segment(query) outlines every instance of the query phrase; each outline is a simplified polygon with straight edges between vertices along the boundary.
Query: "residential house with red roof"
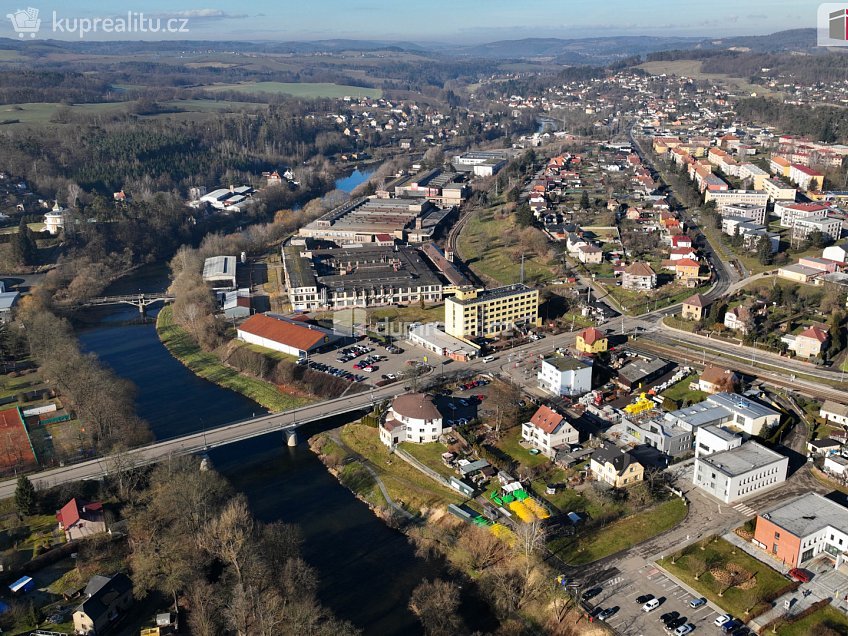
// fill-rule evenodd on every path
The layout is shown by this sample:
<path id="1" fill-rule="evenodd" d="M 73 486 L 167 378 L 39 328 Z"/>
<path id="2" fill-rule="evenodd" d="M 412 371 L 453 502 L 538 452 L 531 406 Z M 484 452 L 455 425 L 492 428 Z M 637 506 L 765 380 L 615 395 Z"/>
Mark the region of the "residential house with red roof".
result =
<path id="1" fill-rule="evenodd" d="M 827 329 L 818 325 L 812 325 L 796 335 L 787 334 L 780 339 L 787 344 L 788 349 L 794 352 L 797 357 L 807 359 L 821 356 L 826 349 L 829 343 L 829 335 Z"/>
<path id="2" fill-rule="evenodd" d="M 549 458 L 553 458 L 556 454 L 557 449 L 569 444 L 576 444 L 579 440 L 579 432 L 568 421 L 565 417 L 549 407 L 543 405 L 539 407 L 530 420 L 522 425 L 522 438 Z"/>
<path id="3" fill-rule="evenodd" d="M 592 326 L 579 332 L 576 337 L 575 348 L 580 352 L 586 354 L 596 354 L 608 351 L 608 338 L 600 331 Z"/>
<path id="4" fill-rule="evenodd" d="M 625 268 L 622 274 L 622 288 L 630 290 L 646 290 L 655 289 L 657 282 L 656 274 L 648 263 L 641 262 L 635 262 Z"/>
<path id="5" fill-rule="evenodd" d="M 63 530 L 68 541 L 82 539 L 89 536 L 106 532 L 107 528 L 101 502 L 88 502 L 73 498 L 55 514 L 60 528 Z"/>

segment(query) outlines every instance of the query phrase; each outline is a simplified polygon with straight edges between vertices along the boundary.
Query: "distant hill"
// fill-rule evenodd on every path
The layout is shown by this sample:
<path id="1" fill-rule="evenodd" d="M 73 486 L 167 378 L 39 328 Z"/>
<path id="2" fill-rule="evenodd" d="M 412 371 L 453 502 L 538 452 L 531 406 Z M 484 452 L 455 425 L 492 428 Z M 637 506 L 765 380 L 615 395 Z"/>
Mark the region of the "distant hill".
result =
<path id="1" fill-rule="evenodd" d="M 771 53 L 796 51 L 801 52 L 809 52 L 817 48 L 817 37 L 816 30 L 812 28 L 781 31 L 773 34 L 760 36 L 741 36 L 729 38 L 713 39 L 708 40 L 697 48 L 730 49 L 747 49 L 755 53 Z"/>

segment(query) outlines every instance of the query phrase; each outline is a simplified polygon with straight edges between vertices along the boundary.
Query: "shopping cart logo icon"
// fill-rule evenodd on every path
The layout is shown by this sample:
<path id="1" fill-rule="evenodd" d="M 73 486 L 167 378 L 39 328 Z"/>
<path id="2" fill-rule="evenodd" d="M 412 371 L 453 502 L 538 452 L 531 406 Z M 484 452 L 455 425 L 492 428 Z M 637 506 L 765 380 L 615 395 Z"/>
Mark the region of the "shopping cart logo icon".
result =
<path id="1" fill-rule="evenodd" d="M 13 28 L 20 38 L 24 38 L 27 33 L 33 39 L 40 29 L 41 23 L 39 16 L 39 10 L 35 8 L 29 7 L 25 10 L 19 9 L 12 13 L 6 15 L 10 19 Z"/>

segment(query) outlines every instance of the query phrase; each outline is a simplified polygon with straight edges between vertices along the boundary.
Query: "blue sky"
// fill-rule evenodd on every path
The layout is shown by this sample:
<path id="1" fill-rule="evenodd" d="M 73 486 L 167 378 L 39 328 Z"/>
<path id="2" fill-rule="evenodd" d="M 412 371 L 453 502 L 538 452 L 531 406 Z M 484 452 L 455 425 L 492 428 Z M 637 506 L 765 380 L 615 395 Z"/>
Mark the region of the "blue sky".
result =
<path id="1" fill-rule="evenodd" d="M 147 16 L 188 18 L 190 33 L 179 37 L 191 39 L 268 40 L 306 40 L 328 38 L 355 38 L 418 41 L 476 42 L 531 37 L 586 37 L 602 35 L 676 35 L 713 37 L 770 33 L 784 29 L 815 26 L 817 2 L 806 0 L 714 0 L 710 2 L 686 0 L 593 0 L 439 0 L 388 2 L 380 0 L 256 0 L 249 2 L 234 0 L 140 0 L 136 2 L 88 0 L 1 0 L 4 15 L 32 6 L 39 9 L 43 25 L 39 37 L 63 37 L 46 34 L 54 10 L 60 18 L 122 16 L 128 11 L 143 12 Z M 3 19 L 0 36 L 14 37 L 10 22 Z M 116 39 L 128 37 L 121 35 L 104 38 L 91 35 L 86 39 Z M 71 35 L 62 39 L 78 39 Z"/>

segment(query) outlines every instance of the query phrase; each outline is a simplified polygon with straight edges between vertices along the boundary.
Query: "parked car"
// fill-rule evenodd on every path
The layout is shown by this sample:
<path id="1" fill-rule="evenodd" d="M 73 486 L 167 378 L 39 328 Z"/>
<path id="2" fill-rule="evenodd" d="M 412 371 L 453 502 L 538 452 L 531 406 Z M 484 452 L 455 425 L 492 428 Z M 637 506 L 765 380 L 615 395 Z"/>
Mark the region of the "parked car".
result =
<path id="1" fill-rule="evenodd" d="M 692 608 L 697 608 L 702 606 L 706 604 L 707 603 L 707 599 L 703 597 L 698 598 L 694 599 L 688 604 Z"/>
<path id="2" fill-rule="evenodd" d="M 636 598 L 635 602 L 638 604 L 643 605 L 656 597 L 652 594 L 645 594 Z"/>
<path id="3" fill-rule="evenodd" d="M 752 632 L 747 626 L 743 625 L 732 632 L 731 636 L 751 636 Z"/>
<path id="4" fill-rule="evenodd" d="M 675 630 L 674 635 L 677 636 L 685 636 L 695 630 L 695 626 L 691 623 L 687 623 L 682 625 Z"/>
<path id="5" fill-rule="evenodd" d="M 687 617 L 683 616 L 679 616 L 672 620 L 671 620 L 666 623 L 666 631 L 672 632 L 687 622 Z"/>
<path id="6" fill-rule="evenodd" d="M 597 616 L 601 620 L 606 620 L 615 614 L 620 608 L 616 606 L 609 608 L 605 609 Z"/>
<path id="7" fill-rule="evenodd" d="M 730 633 L 742 625 L 742 622 L 736 619 L 731 620 L 726 622 L 721 626 L 721 630 L 725 633 Z"/>
<path id="8" fill-rule="evenodd" d="M 812 577 L 810 573 L 803 569 L 799 568 L 791 568 L 788 573 L 789 577 L 793 579 L 802 583 L 806 583 L 810 581 Z"/>
<path id="9" fill-rule="evenodd" d="M 602 592 L 602 588 L 598 587 L 594 587 L 587 590 L 582 594 L 582 599 L 587 600 L 591 599 L 598 595 Z"/>
<path id="10" fill-rule="evenodd" d="M 676 619 L 680 616 L 679 612 L 675 611 L 671 611 L 661 615 L 660 618 L 661 621 L 666 624 Z"/>
<path id="11" fill-rule="evenodd" d="M 730 614 L 723 614 L 716 618 L 713 624 L 718 627 L 722 627 L 726 623 L 734 619 Z"/>
<path id="12" fill-rule="evenodd" d="M 654 598 L 646 602 L 642 607 L 642 611 L 647 612 L 653 611 L 660 605 L 660 601 L 658 599 Z"/>

